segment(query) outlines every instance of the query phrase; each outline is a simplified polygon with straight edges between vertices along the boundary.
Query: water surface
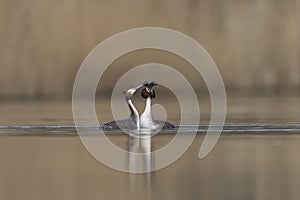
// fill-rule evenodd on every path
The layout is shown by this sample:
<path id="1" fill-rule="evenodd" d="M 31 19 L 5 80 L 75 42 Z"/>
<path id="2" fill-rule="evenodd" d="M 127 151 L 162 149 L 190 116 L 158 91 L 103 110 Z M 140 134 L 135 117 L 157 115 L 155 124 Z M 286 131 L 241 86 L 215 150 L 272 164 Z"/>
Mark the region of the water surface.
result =
<path id="1" fill-rule="evenodd" d="M 198 159 L 198 153 L 207 129 L 209 120 L 209 112 L 204 108 L 199 126 L 191 124 L 182 125 L 183 130 L 187 134 L 198 129 L 197 135 L 193 143 L 184 155 L 169 167 L 147 174 L 128 174 L 111 169 L 93 158 L 81 143 L 73 123 L 70 102 L 26 102 L 4 103 L 0 105 L 0 159 L 1 163 L 0 178 L 0 199 L 6 200 L 17 199 L 68 199 L 72 200 L 91 199 L 198 199 L 273 199 L 299 199 L 300 173 L 300 132 L 298 98 L 293 97 L 271 101 L 269 97 L 248 99 L 244 98 L 229 100 L 228 117 L 221 136 L 213 151 L 204 159 Z M 177 129 L 161 132 L 152 138 L 152 150 L 160 149 L 170 142 L 176 133 Z M 129 149 L 129 136 L 121 131 L 106 131 L 106 135 L 112 142 L 125 150 Z M 101 102 L 100 107 L 103 111 L 101 120 L 107 120 L 111 118 L 110 114 L 105 114 L 109 108 L 101 107 Z M 98 126 L 84 127 L 87 131 L 92 130 L 97 130 Z M 167 117 L 173 122 L 177 122 L 173 114 Z"/>

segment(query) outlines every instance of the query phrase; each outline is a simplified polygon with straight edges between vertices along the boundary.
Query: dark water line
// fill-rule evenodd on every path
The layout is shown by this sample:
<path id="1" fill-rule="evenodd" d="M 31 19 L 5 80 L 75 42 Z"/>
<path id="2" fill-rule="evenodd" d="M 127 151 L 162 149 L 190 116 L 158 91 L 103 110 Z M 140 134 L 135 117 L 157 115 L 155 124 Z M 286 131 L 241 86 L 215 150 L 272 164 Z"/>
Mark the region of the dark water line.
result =
<path id="1" fill-rule="evenodd" d="M 96 128 L 100 127 L 98 125 L 84 126 L 64 125 L 22 125 L 18 126 L 0 126 L 0 130 L 3 129 L 41 129 L 43 128 L 48 129 L 52 129 L 71 128 L 75 129 L 78 128 Z M 269 123 L 261 124 L 251 124 L 245 123 L 243 124 L 224 124 L 224 127 L 264 127 L 268 126 L 273 127 L 289 127 L 291 126 L 300 128 L 300 123 L 283 123 L 273 124 Z M 217 124 L 204 124 L 196 125 L 190 124 L 186 124 L 184 125 L 180 125 L 182 126 L 176 125 L 177 128 L 181 127 L 184 128 L 194 127 L 193 128 L 197 127 L 201 128 L 202 127 L 206 127 L 211 126 L 209 127 L 220 126 Z"/>
<path id="2" fill-rule="evenodd" d="M 76 126 L 68 125 L 60 126 L 62 125 L 39 126 L 31 126 L 0 126 L 0 136 L 74 136 L 78 135 L 77 133 L 77 129 L 80 129 L 88 134 L 95 135 L 99 130 L 98 126 Z M 225 134 L 300 134 L 300 124 L 225 124 L 221 133 Z M 208 132 L 213 132 L 218 129 L 213 129 L 218 125 L 184 125 L 180 126 L 176 126 L 176 128 L 171 130 L 163 130 L 158 134 L 176 134 L 179 130 L 183 133 L 193 133 L 204 134 Z M 124 134 L 124 131 L 120 130 L 114 130 L 110 131 L 105 131 L 105 134 L 110 135 L 120 134 Z M 208 130 L 209 126 L 210 127 L 209 131 Z"/>

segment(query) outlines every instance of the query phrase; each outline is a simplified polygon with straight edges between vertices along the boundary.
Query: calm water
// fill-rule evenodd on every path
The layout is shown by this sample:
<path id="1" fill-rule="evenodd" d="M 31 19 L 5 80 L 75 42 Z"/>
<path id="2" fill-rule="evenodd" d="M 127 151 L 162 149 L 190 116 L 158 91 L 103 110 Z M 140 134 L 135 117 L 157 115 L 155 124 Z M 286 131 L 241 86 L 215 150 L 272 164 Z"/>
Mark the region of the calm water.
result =
<path id="1" fill-rule="evenodd" d="M 168 167 L 148 174 L 130 174 L 116 171 L 105 166 L 92 157 L 81 143 L 73 123 L 70 102 L 26 102 L 4 103 L 0 105 L 0 167 L 0 199 L 6 200 L 25 199 L 79 199 L 202 199 L 279 199 L 299 199 L 300 195 L 300 129 L 299 118 L 300 114 L 299 103 L 300 98 L 294 97 L 274 99 L 270 97 L 260 98 L 234 98 L 229 100 L 227 121 L 219 141 L 211 153 L 204 159 L 198 159 L 198 152 L 206 132 L 209 115 L 208 109 L 202 109 L 204 113 L 198 133 L 192 145 L 182 157 Z M 176 130 L 162 132 L 152 138 L 152 150 L 158 149 L 166 145 L 174 136 Z M 111 131 L 106 134 L 112 142 L 124 149 L 129 150 L 129 137 L 120 131 Z M 99 109 L 105 113 L 103 121 L 109 120 L 111 117 L 103 103 L 99 103 Z M 186 124 L 183 128 L 187 134 L 199 127 Z M 169 116 L 173 122 L 175 117 L 175 113 Z M 87 129 L 96 129 L 91 127 Z"/>

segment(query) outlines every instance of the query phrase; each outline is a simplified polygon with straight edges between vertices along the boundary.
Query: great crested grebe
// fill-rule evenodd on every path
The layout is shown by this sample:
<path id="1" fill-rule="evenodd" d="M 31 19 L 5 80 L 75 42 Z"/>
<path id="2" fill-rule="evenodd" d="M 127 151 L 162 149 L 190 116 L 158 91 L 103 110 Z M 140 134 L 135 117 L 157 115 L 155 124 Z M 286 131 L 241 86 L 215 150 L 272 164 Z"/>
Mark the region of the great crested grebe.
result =
<path id="1" fill-rule="evenodd" d="M 142 90 L 141 95 L 142 97 L 146 99 L 146 104 L 145 109 L 141 116 L 140 117 L 140 126 L 141 128 L 150 129 L 160 129 L 158 128 L 166 129 L 170 129 L 174 128 L 174 125 L 171 123 L 166 121 L 158 120 L 154 120 L 152 115 L 151 104 L 152 98 L 155 98 L 156 96 L 153 87 L 157 85 L 154 81 L 150 82 L 151 83 L 145 82 L 143 85 L 146 87 Z"/>
<path id="2" fill-rule="evenodd" d="M 102 124 L 99 126 L 104 130 L 121 129 L 119 128 L 132 129 L 139 129 L 140 127 L 139 118 L 139 114 L 137 110 L 133 104 L 131 98 L 138 89 L 144 85 L 140 85 L 129 89 L 124 92 L 125 98 L 131 112 L 130 117 L 124 120 L 112 121 Z"/>

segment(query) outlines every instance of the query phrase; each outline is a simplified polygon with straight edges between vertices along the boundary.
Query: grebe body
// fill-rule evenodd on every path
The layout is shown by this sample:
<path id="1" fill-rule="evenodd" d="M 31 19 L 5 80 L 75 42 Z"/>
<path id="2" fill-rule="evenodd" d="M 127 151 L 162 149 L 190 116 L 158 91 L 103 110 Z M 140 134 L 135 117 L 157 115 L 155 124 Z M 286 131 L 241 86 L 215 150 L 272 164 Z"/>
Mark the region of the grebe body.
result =
<path id="1" fill-rule="evenodd" d="M 174 128 L 174 125 L 172 123 L 165 121 L 159 120 L 155 120 L 153 119 L 151 106 L 152 102 L 152 98 L 155 98 L 156 96 L 153 87 L 157 85 L 155 82 L 146 83 L 148 82 L 144 83 L 145 88 L 142 91 L 141 96 L 146 99 L 146 104 L 145 109 L 141 116 L 140 117 L 140 127 L 146 129 L 170 129 Z"/>
<path id="2" fill-rule="evenodd" d="M 130 116 L 127 119 L 115 121 L 111 121 L 104 124 L 101 124 L 100 127 L 101 128 L 104 130 L 110 130 L 123 128 L 124 129 L 139 129 L 140 127 L 139 113 L 138 112 L 133 103 L 131 98 L 138 89 L 144 85 L 139 85 L 139 86 L 132 88 L 131 88 L 124 92 L 125 98 L 131 112 Z"/>

